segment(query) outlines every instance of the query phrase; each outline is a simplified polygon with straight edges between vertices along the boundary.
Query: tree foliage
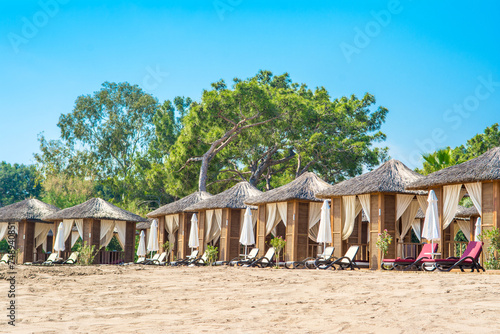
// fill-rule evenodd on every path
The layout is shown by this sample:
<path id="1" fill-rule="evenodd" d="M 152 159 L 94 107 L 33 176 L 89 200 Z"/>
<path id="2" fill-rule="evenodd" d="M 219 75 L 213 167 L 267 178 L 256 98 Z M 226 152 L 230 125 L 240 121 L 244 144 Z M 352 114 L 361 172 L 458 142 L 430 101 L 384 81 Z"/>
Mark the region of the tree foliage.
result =
<path id="1" fill-rule="evenodd" d="M 4 161 L 0 163 L 0 207 L 12 204 L 28 198 L 39 198 L 41 194 L 42 188 L 40 182 L 38 182 L 38 177 L 35 165 L 11 164 Z"/>

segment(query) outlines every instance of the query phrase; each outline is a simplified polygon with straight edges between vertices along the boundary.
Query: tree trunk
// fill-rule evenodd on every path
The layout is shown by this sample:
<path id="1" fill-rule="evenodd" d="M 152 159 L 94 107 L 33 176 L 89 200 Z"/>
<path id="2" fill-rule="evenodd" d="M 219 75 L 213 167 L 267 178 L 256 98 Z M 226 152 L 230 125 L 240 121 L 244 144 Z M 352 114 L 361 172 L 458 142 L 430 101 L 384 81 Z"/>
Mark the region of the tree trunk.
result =
<path id="1" fill-rule="evenodd" d="M 202 158 L 202 163 L 200 168 L 199 181 L 199 191 L 207 191 L 207 179 L 209 160 L 210 160 L 208 154 L 204 154 Z"/>

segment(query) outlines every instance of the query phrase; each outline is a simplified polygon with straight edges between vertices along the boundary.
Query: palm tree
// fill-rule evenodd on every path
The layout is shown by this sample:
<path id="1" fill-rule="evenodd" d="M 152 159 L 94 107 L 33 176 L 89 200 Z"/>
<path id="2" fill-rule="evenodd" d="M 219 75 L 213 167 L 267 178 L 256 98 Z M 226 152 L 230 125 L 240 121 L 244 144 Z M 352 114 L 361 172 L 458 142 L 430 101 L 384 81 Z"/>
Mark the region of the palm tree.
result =
<path id="1" fill-rule="evenodd" d="M 451 166 L 456 164 L 455 158 L 454 160 L 453 156 L 452 151 L 449 147 L 445 149 L 440 149 L 433 153 L 423 154 L 422 156 L 424 160 L 423 167 L 423 173 L 426 175 L 431 173 Z"/>

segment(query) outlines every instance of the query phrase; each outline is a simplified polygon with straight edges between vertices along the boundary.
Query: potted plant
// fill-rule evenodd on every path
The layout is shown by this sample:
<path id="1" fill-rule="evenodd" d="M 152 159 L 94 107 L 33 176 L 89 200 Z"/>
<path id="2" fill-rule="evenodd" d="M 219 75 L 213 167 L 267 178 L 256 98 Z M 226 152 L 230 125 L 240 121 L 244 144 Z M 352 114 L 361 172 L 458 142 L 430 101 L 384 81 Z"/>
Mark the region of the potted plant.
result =
<path id="1" fill-rule="evenodd" d="M 276 237 L 270 240 L 270 246 L 274 247 L 276 254 L 276 264 L 275 268 L 278 269 L 279 269 L 279 262 L 281 251 L 285 248 L 286 244 L 286 240 L 285 240 L 280 237 Z"/>
<path id="2" fill-rule="evenodd" d="M 388 232 L 385 228 L 383 232 L 378 234 L 378 237 L 376 243 L 376 247 L 381 251 L 382 255 L 382 263 L 384 259 L 384 258 L 388 251 L 389 245 L 391 244 L 393 239 L 391 235 Z"/>

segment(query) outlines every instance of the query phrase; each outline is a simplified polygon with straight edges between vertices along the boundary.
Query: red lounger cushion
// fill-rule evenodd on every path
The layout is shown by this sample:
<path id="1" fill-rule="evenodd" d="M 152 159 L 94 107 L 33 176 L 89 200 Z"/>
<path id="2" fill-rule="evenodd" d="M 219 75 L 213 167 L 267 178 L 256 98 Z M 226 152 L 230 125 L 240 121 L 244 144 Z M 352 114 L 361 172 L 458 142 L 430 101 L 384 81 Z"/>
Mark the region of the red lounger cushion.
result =
<path id="1" fill-rule="evenodd" d="M 423 259 L 422 262 L 425 263 L 444 263 L 451 264 L 455 263 L 459 261 L 459 259 Z M 462 262 L 465 263 L 472 263 L 472 260 L 468 259 Z"/>
<path id="2" fill-rule="evenodd" d="M 412 263 L 416 261 L 413 259 L 384 259 L 383 263 Z"/>

